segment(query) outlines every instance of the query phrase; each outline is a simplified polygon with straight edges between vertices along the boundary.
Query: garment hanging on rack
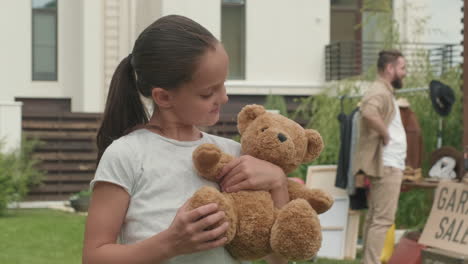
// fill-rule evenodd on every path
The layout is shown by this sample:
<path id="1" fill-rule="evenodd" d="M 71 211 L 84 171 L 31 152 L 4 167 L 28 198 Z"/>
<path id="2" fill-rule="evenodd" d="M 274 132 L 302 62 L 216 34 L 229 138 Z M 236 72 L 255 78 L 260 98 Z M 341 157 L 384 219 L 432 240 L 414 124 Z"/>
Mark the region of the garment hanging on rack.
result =
<path id="1" fill-rule="evenodd" d="M 359 139 L 360 119 L 361 117 L 359 107 L 353 111 L 352 116 L 352 121 L 350 140 L 349 160 L 349 164 L 347 174 L 347 191 L 348 195 L 353 195 L 355 192 L 356 187 L 355 182 L 355 175 L 353 175 L 353 158 L 357 152 L 357 148 Z"/>
<path id="2" fill-rule="evenodd" d="M 416 115 L 409 107 L 400 107 L 400 113 L 404 129 L 406 133 L 407 147 L 407 155 L 406 159 L 405 164 L 413 169 L 421 168 L 422 162 L 423 146 L 423 142 L 420 124 Z"/>
<path id="3" fill-rule="evenodd" d="M 353 121 L 351 137 L 350 160 L 348 172 L 348 182 L 347 191 L 349 198 L 350 203 L 348 207 L 352 210 L 359 210 L 368 209 L 367 202 L 367 195 L 368 189 L 364 186 L 357 186 L 356 177 L 353 173 L 353 158 L 357 152 L 357 145 L 359 138 L 360 121 L 361 117 L 360 111 L 356 111 L 353 117 Z"/>
<path id="4" fill-rule="evenodd" d="M 346 189 L 348 185 L 348 172 L 350 167 L 351 161 L 350 155 L 351 141 L 353 121 L 353 117 L 355 113 L 359 111 L 359 108 L 355 108 L 349 115 L 344 114 L 343 103 L 344 96 L 341 99 L 341 109 L 340 113 L 337 117 L 340 123 L 340 145 L 339 158 L 337 168 L 337 172 L 335 182 L 335 186 L 341 188 Z"/>

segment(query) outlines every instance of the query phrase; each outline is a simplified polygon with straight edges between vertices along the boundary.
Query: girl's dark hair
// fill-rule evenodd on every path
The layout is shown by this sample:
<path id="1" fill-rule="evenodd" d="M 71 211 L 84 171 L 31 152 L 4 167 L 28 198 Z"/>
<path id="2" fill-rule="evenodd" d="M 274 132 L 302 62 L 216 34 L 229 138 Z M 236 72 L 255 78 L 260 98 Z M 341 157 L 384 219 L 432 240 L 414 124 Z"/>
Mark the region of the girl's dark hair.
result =
<path id="1" fill-rule="evenodd" d="M 398 59 L 399 57 L 403 57 L 403 55 L 399 50 L 395 50 L 394 49 L 390 50 L 383 50 L 379 52 L 378 60 L 377 63 L 377 67 L 379 72 L 383 72 L 388 64 L 395 63 Z"/>
<path id="2" fill-rule="evenodd" d="M 109 90 L 101 126 L 97 134 L 97 141 L 98 153 L 97 162 L 99 162 L 106 148 L 115 140 L 137 125 L 148 123 L 148 118 L 144 107 L 139 96 L 151 97 L 152 87 L 158 87 L 169 90 L 178 88 L 182 84 L 190 81 L 200 59 L 208 49 L 214 49 L 217 42 L 216 38 L 205 28 L 191 19 L 176 15 L 171 15 L 160 18 L 150 25 L 140 34 L 135 43 L 132 53 L 121 61 L 113 75 Z"/>

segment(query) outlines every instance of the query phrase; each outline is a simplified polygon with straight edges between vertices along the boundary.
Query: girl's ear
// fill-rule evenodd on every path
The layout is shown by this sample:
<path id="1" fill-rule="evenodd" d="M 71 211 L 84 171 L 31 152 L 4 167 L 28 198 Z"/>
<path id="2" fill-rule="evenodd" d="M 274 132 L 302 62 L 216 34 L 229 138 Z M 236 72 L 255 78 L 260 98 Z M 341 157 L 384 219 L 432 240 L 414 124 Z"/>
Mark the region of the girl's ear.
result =
<path id="1" fill-rule="evenodd" d="M 159 108 L 169 108 L 172 106 L 171 103 L 171 95 L 168 91 L 164 89 L 159 87 L 156 87 L 152 89 L 152 98 L 156 104 Z"/>

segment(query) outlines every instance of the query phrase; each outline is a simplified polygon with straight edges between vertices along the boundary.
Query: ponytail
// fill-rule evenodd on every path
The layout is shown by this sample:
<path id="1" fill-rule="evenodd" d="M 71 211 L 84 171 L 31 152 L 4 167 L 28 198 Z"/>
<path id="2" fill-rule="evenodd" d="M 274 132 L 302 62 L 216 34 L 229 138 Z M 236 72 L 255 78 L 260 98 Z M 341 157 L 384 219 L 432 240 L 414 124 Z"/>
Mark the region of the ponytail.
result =
<path id="1" fill-rule="evenodd" d="M 132 65 L 132 54 L 122 60 L 115 71 L 110 84 L 104 113 L 101 125 L 97 134 L 97 146 L 98 150 L 97 159 L 98 164 L 106 148 L 115 140 L 124 135 L 126 131 L 139 124 L 146 124 L 148 120 L 145 109 L 141 101 L 136 87 L 135 76 Z"/>

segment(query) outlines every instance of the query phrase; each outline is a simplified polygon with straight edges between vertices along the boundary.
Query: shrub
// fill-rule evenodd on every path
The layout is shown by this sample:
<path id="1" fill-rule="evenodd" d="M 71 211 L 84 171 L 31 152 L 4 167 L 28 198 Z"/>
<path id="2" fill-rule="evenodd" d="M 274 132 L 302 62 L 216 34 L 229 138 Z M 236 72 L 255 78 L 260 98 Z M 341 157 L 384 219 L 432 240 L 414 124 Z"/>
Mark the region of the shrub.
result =
<path id="1" fill-rule="evenodd" d="M 89 198 L 91 196 L 92 192 L 90 189 L 86 189 L 84 190 L 83 190 L 74 194 L 70 197 L 70 200 L 77 200 L 81 198 Z"/>
<path id="2" fill-rule="evenodd" d="M 92 192 L 90 189 L 86 189 L 72 195 L 69 200 L 70 202 L 71 207 L 77 212 L 84 212 L 88 211 L 90 199 Z"/>
<path id="3" fill-rule="evenodd" d="M 284 96 L 279 95 L 275 95 L 270 93 L 270 94 L 267 95 L 264 106 L 266 108 L 264 109 L 273 110 L 278 110 L 281 115 L 288 117 L 287 104 L 285 99 Z"/>
<path id="4" fill-rule="evenodd" d="M 39 184 L 43 176 L 43 172 L 37 168 L 38 160 L 32 156 L 33 149 L 41 143 L 36 140 L 29 140 L 23 139 L 21 147 L 19 149 L 9 152 L 2 152 L 3 144 L 0 144 L 0 215 L 3 214 L 9 202 L 20 201 L 27 193 L 30 187 L 33 185 Z"/>

